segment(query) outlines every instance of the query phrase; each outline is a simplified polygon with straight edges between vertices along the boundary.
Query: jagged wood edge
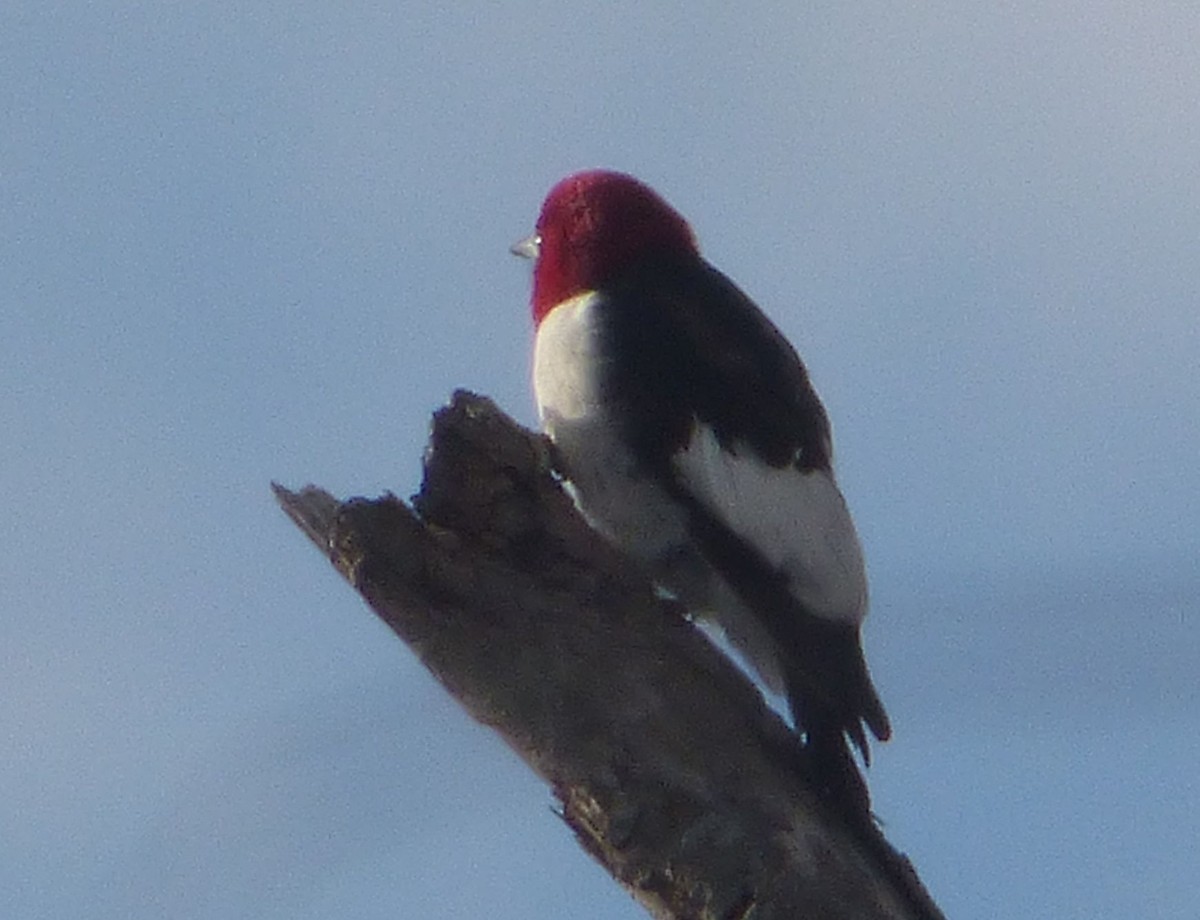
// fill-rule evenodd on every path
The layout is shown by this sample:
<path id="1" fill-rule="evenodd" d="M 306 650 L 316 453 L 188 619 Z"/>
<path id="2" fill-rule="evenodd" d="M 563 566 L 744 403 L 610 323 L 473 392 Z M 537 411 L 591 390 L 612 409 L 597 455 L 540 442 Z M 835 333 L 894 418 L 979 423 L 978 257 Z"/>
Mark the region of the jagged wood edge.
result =
<path id="1" fill-rule="evenodd" d="M 943 918 L 906 859 L 891 848 L 876 828 L 851 827 L 823 807 L 807 788 L 790 734 L 753 687 L 672 605 L 657 597 L 643 575 L 587 528 L 552 474 L 548 442 L 519 426 L 485 398 L 461 391 L 435 416 L 423 487 L 410 508 L 393 496 L 342 502 L 313 485 L 296 492 L 272 484 L 281 507 L 475 718 L 496 730 L 553 789 L 565 819 L 587 851 L 657 917 L 731 920 Z"/>

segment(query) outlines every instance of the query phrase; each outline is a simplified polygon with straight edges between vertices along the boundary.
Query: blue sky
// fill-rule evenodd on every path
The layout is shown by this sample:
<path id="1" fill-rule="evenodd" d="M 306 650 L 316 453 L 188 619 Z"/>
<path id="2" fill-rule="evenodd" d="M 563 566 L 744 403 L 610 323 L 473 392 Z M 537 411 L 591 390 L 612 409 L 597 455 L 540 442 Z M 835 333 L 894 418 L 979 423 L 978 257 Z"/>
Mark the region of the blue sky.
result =
<path id="1" fill-rule="evenodd" d="M 267 482 L 318 483 L 342 495 L 416 490 L 429 415 L 459 385 L 488 393 L 530 423 L 528 266 L 509 256 L 554 180 L 579 167 L 624 168 L 654 185 L 692 221 L 707 255 L 758 300 L 800 348 L 834 419 L 840 474 L 867 548 L 874 604 L 866 642 L 896 732 L 871 769 L 877 809 L 951 917 L 1197 917 L 1200 654 L 1200 10 L 1168 2 L 1009 4 L 693 4 L 670 13 L 636 4 L 326 4 L 14 3 L 0 10 L 0 469 L 10 509 L 0 575 L 0 910 L 12 917 L 639 917 L 641 911 L 577 849 L 545 790 L 498 740 L 470 722 L 275 509 Z"/>

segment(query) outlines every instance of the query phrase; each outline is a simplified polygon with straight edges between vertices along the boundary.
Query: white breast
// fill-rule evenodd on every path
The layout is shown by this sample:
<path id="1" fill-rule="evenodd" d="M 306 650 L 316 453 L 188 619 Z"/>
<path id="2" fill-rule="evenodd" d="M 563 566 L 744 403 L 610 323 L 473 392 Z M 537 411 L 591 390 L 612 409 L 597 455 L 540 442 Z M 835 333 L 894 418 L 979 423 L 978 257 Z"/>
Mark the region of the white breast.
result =
<path id="1" fill-rule="evenodd" d="M 607 359 L 600 336 L 599 313 L 604 307 L 598 294 L 587 292 L 558 305 L 540 322 L 535 341 L 533 374 L 535 395 L 542 427 L 558 448 L 569 474 L 571 494 L 591 525 L 630 553 L 649 561 L 688 541 L 685 516 L 651 479 L 644 476 L 621 438 L 611 405 L 606 402 L 602 386 L 602 370 Z"/>
<path id="2" fill-rule="evenodd" d="M 555 307 L 539 324 L 535 339 L 533 369 L 534 391 L 542 424 L 553 437 L 550 427 L 586 419 L 602 411 L 600 385 L 597 370 L 602 360 L 596 304 L 600 298 L 593 292 L 585 292 Z"/>

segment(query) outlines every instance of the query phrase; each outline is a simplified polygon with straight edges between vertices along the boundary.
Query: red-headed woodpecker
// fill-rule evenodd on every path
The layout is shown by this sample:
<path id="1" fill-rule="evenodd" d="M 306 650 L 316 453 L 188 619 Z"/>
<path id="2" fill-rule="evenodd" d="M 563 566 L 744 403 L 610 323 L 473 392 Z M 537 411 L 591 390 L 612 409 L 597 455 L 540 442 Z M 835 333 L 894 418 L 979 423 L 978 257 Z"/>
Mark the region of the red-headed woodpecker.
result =
<path id="1" fill-rule="evenodd" d="M 868 760 L 864 723 L 880 741 L 891 734 L 887 717 L 869 677 L 861 647 L 860 627 L 867 610 L 867 584 L 859 540 L 832 470 L 830 423 L 803 364 L 783 335 L 743 292 L 702 258 L 688 223 L 650 188 L 628 175 L 591 170 L 569 176 L 550 189 L 532 236 L 512 249 L 534 259 L 532 306 L 536 332 L 533 378 L 541 424 L 555 446 L 575 501 L 592 526 L 645 565 L 654 579 L 698 617 L 713 617 L 770 688 L 785 691 L 796 726 L 829 792 L 847 792 L 864 807 L 867 793 L 847 747 L 847 735 Z"/>

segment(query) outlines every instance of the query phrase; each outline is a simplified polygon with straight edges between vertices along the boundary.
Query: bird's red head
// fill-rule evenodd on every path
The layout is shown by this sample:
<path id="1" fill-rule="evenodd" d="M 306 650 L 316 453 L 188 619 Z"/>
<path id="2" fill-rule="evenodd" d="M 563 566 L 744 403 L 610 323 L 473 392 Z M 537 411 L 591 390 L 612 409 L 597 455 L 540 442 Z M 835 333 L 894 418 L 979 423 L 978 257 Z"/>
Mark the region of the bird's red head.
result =
<path id="1" fill-rule="evenodd" d="M 555 305 L 575 295 L 597 288 L 635 261 L 657 252 L 668 255 L 695 254 L 699 251 L 691 230 L 684 218 L 649 187 L 631 176 L 611 171 L 595 170 L 572 174 L 555 185 L 546 196 L 536 227 L 537 253 L 533 277 L 532 307 L 535 323 L 539 323 Z"/>

